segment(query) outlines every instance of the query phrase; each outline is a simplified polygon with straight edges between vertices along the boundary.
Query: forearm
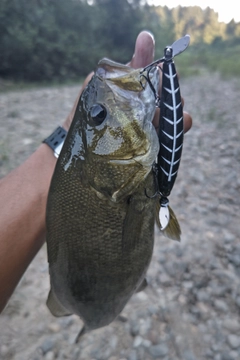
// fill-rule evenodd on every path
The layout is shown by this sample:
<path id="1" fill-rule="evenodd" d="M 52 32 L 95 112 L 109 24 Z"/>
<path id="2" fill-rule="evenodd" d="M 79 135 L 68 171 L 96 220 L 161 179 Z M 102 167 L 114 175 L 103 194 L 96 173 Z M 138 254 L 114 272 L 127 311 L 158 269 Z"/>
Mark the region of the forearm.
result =
<path id="1" fill-rule="evenodd" d="M 36 152 L 24 163 L 0 181 L 0 197 L 1 201 L 0 214 L 0 312 L 3 309 L 26 269 L 44 242 L 45 238 L 45 218 L 47 195 L 56 160 L 51 149 L 43 143 Z"/>

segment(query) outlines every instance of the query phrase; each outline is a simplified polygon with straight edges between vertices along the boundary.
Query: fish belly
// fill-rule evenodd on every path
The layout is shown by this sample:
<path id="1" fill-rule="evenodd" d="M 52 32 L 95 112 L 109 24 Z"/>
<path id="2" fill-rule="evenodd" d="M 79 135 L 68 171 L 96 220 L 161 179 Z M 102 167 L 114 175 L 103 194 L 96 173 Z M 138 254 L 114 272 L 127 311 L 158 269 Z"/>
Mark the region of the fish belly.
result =
<path id="1" fill-rule="evenodd" d="M 89 330 L 107 325 L 117 317 L 129 299 L 143 281 L 152 256 L 154 233 L 154 220 L 156 200 L 147 198 L 144 190 L 148 188 L 150 192 L 153 187 L 153 179 L 151 173 L 147 178 L 127 200 L 120 203 L 113 203 L 109 200 L 103 200 L 98 197 L 93 189 L 81 183 L 81 180 L 69 171 L 56 170 L 52 182 L 49 195 L 47 210 L 47 241 L 49 268 L 52 296 L 49 296 L 49 304 L 52 298 L 57 298 L 58 309 L 64 309 L 66 313 L 56 310 L 51 304 L 50 309 L 54 315 L 59 316 L 74 313 L 80 316 Z"/>

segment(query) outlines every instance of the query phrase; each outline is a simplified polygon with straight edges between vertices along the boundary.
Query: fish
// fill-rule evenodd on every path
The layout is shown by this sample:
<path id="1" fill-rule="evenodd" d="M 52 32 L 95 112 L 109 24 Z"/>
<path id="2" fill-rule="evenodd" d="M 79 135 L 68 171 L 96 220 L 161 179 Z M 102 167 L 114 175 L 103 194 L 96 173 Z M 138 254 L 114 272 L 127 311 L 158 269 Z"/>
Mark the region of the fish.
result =
<path id="1" fill-rule="evenodd" d="M 146 273 L 152 257 L 154 242 L 154 226 L 159 204 L 159 196 L 151 197 L 146 195 L 155 192 L 156 180 L 153 167 L 159 152 L 159 142 L 158 135 L 152 123 L 156 108 L 154 91 L 158 91 L 160 79 L 159 70 L 156 65 L 149 70 L 146 78 L 143 69 L 136 69 L 103 58 L 99 63 L 92 78 L 80 97 L 73 120 L 57 162 L 51 183 L 48 197 L 46 215 L 46 236 L 51 288 L 47 300 L 47 305 L 51 313 L 56 317 L 76 314 L 83 320 L 84 326 L 78 337 L 86 332 L 108 325 L 118 316 L 134 293 L 144 288 L 146 284 Z"/>

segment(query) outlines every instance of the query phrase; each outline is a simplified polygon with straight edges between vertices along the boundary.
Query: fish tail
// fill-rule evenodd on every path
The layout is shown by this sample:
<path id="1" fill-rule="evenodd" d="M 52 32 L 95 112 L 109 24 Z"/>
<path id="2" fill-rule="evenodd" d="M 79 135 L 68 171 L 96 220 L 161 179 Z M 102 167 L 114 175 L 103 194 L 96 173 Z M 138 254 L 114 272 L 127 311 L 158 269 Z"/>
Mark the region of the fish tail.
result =
<path id="1" fill-rule="evenodd" d="M 50 290 L 47 301 L 46 303 L 48 308 L 52 314 L 53 316 L 57 317 L 68 316 L 73 314 L 67 310 L 60 302 L 52 289 L 50 289 Z"/>
<path id="2" fill-rule="evenodd" d="M 87 332 L 85 325 L 84 324 L 81 330 L 80 330 L 76 338 L 75 343 L 77 344 L 80 340 L 83 335 Z"/>
<path id="3" fill-rule="evenodd" d="M 161 203 L 157 202 L 156 221 L 157 225 L 164 236 L 169 238 L 173 240 L 180 241 L 181 239 L 181 229 L 178 221 L 176 216 L 174 212 L 170 206 L 168 206 L 169 212 L 170 217 L 169 222 L 167 226 L 164 230 L 160 229 L 162 228 L 160 222 L 159 216 L 160 204 Z"/>

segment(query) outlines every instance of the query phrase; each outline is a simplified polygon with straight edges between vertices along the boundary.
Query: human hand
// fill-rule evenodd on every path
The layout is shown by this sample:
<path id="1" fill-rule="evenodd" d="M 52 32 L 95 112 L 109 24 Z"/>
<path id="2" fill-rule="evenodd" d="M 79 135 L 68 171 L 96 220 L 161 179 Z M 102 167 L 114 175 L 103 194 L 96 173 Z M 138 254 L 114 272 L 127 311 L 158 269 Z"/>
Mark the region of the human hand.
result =
<path id="1" fill-rule="evenodd" d="M 135 46 L 135 50 L 131 60 L 128 64 L 130 67 L 137 68 L 135 69 L 144 67 L 153 62 L 154 58 L 155 46 L 155 42 L 154 38 L 151 33 L 146 31 L 142 31 L 138 36 L 136 40 Z M 67 130 L 68 130 L 72 121 L 76 108 L 79 98 L 84 89 L 90 80 L 93 74 L 93 72 L 87 76 L 85 80 L 78 96 L 70 113 L 62 126 Z M 184 132 L 187 132 L 191 128 L 192 124 L 192 118 L 188 113 L 184 111 Z M 159 109 L 157 109 L 154 118 L 153 123 L 156 128 L 158 127 L 159 117 Z M 184 101 L 182 98 L 182 102 L 184 106 Z"/>

